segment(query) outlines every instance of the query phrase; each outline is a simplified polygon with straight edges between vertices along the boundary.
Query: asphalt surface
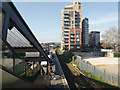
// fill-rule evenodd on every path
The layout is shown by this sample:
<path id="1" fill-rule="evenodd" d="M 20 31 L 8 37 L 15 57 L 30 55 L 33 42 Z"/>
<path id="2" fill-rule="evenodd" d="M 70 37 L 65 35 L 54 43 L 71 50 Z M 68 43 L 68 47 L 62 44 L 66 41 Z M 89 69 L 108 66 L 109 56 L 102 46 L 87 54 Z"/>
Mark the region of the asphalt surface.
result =
<path id="1" fill-rule="evenodd" d="M 49 88 L 60 88 L 65 89 L 66 87 L 66 83 L 65 83 L 63 78 L 62 77 L 61 69 L 60 68 L 58 64 L 60 62 L 57 61 L 57 57 L 54 53 L 53 55 L 54 57 L 53 58 L 53 62 L 52 69 L 54 73 L 56 79 L 54 80 L 53 78 L 51 81 L 51 86 L 50 84 Z"/>

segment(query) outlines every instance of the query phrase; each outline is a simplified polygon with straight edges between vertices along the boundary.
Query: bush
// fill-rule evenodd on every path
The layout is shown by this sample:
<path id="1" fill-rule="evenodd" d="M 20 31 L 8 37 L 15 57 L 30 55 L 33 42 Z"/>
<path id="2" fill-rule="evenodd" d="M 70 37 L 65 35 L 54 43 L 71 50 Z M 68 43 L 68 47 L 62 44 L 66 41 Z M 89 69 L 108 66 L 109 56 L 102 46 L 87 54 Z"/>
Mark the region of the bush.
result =
<path id="1" fill-rule="evenodd" d="M 114 53 L 114 57 L 120 57 L 120 53 Z"/>

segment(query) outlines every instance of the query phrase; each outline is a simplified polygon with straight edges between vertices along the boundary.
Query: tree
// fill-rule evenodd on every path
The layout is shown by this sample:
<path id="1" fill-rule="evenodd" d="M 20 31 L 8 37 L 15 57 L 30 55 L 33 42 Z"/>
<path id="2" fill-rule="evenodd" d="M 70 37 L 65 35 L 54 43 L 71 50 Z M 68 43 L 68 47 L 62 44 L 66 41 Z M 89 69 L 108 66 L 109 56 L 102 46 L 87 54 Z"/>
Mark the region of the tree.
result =
<path id="1" fill-rule="evenodd" d="M 102 36 L 101 34 L 102 40 L 101 39 L 102 47 L 107 48 L 114 48 L 114 46 L 118 44 L 118 31 L 116 27 L 114 26 L 112 27 L 111 27 L 107 30 L 105 32 Z"/>

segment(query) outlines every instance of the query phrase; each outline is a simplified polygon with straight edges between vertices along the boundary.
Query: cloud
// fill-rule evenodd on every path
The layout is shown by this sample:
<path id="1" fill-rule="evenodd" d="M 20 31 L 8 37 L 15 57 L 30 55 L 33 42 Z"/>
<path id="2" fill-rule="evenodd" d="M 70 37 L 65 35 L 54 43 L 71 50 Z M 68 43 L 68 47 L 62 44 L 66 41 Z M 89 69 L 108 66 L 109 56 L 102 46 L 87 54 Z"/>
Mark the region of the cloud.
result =
<path id="1" fill-rule="evenodd" d="M 100 24 L 113 22 L 116 21 L 118 21 L 118 17 L 113 17 L 115 18 L 111 17 L 106 17 L 108 18 L 104 18 L 96 20 L 90 20 L 90 25 Z"/>

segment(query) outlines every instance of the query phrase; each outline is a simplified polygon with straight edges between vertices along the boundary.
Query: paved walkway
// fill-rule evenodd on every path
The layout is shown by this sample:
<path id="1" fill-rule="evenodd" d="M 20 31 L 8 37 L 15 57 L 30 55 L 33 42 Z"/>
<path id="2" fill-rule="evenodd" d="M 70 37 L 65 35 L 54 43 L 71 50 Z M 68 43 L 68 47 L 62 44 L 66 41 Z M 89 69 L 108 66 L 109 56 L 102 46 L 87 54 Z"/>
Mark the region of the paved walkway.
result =
<path id="1" fill-rule="evenodd" d="M 39 75 L 39 76 L 33 84 L 36 88 L 46 88 L 46 85 L 49 85 L 50 81 L 47 75 Z"/>
<path id="2" fill-rule="evenodd" d="M 62 89 L 68 88 L 68 86 L 65 78 L 61 76 L 64 76 L 61 68 L 60 69 L 60 65 L 57 59 L 58 59 L 56 55 L 54 53 L 53 63 L 55 64 L 51 67 L 54 67 L 52 68 L 53 72 L 56 72 L 54 73 L 56 78 L 55 80 L 51 80 L 51 83 L 50 88 L 64 88 Z"/>

